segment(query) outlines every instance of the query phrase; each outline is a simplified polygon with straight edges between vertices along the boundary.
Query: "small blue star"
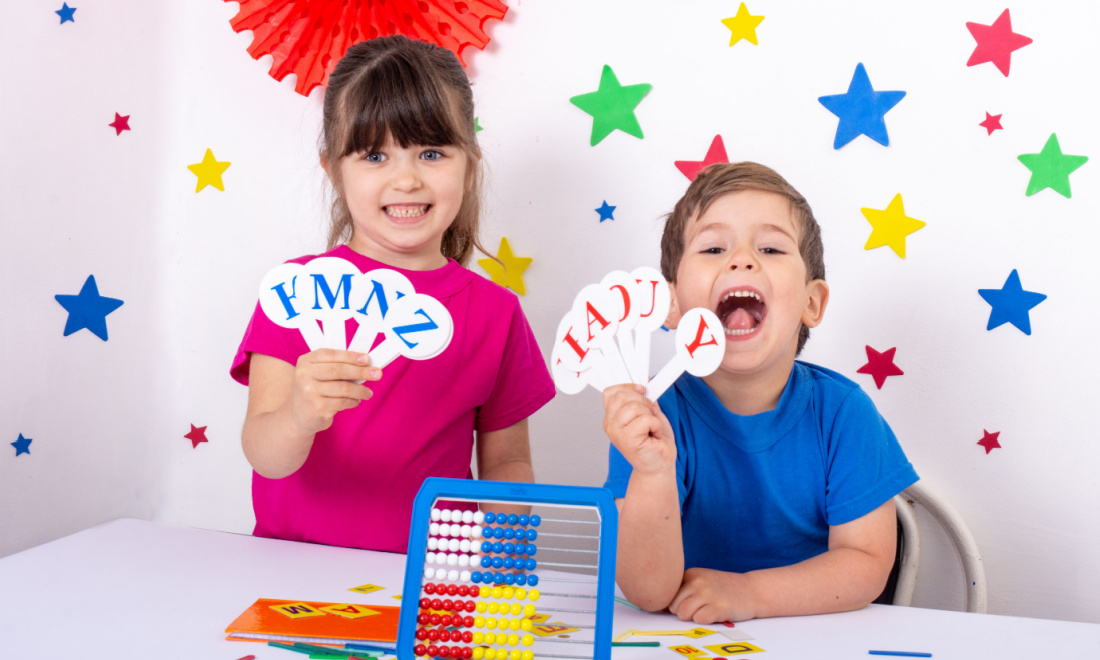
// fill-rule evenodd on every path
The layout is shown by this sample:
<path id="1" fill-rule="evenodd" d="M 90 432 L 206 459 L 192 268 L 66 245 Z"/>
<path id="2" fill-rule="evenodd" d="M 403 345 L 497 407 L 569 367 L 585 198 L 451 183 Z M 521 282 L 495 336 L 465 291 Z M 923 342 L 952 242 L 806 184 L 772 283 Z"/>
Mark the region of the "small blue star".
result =
<path id="1" fill-rule="evenodd" d="M 594 209 L 600 216 L 600 220 L 601 224 L 605 220 L 614 220 L 613 213 L 617 207 L 615 206 L 610 206 L 605 200 L 600 208 Z"/>
<path id="2" fill-rule="evenodd" d="M 18 440 L 10 444 L 16 448 L 16 457 L 23 453 L 30 454 L 29 448 L 30 444 L 33 440 L 30 438 L 26 438 L 20 433 Z"/>
<path id="3" fill-rule="evenodd" d="M 860 135 L 865 135 L 886 147 L 890 143 L 883 115 L 891 109 L 907 94 L 903 91 L 875 91 L 872 87 L 863 63 L 858 63 L 846 94 L 819 97 L 819 102 L 840 119 L 834 141 L 834 149 L 839 149 Z"/>
<path id="4" fill-rule="evenodd" d="M 106 316 L 115 310 L 123 304 L 122 300 L 100 296 L 93 274 L 89 276 L 78 295 L 55 295 L 55 299 L 69 312 L 64 331 L 64 337 L 86 328 L 104 341 L 108 340 Z"/>
<path id="5" fill-rule="evenodd" d="M 1044 294 L 1023 290 L 1017 270 L 1014 269 L 1009 276 L 1001 289 L 979 289 L 979 294 L 992 308 L 988 323 L 987 330 L 991 330 L 1005 323 L 1010 323 L 1027 335 L 1031 334 L 1029 311 L 1048 297 Z"/>
<path id="6" fill-rule="evenodd" d="M 62 9 L 54 11 L 60 16 L 60 24 L 64 24 L 66 22 L 75 22 L 73 15 L 76 10 L 76 7 L 70 7 L 64 2 Z"/>

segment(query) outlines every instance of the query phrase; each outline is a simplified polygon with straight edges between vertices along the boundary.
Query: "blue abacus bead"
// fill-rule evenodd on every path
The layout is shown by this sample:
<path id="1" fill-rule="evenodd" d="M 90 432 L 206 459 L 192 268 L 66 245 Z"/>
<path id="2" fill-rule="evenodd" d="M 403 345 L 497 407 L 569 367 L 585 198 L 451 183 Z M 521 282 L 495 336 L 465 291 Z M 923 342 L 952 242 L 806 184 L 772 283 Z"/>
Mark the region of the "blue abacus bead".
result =
<path id="1" fill-rule="evenodd" d="M 481 545 L 481 553 L 488 553 L 492 551 L 492 543 L 488 541 L 484 541 Z"/>
<path id="2" fill-rule="evenodd" d="M 489 513 L 485 513 L 484 520 L 485 524 L 492 524 L 496 522 L 496 514 L 491 512 L 487 512 Z"/>
<path id="3" fill-rule="evenodd" d="M 527 583 L 527 576 L 523 574 L 517 574 L 515 577 L 515 581 L 516 585 L 523 586 Z"/>
<path id="4" fill-rule="evenodd" d="M 525 561 L 525 565 L 528 570 L 535 570 L 537 567 L 537 563 L 535 559 L 528 559 Z"/>
<path id="5" fill-rule="evenodd" d="M 483 568 L 489 568 L 492 562 L 492 558 L 487 556 L 482 556 L 480 563 Z"/>
<path id="6" fill-rule="evenodd" d="M 504 554 L 513 554 L 515 551 L 515 547 L 511 542 L 507 542 L 502 544 L 502 550 Z"/>
<path id="7" fill-rule="evenodd" d="M 513 513 L 508 515 L 507 519 L 507 523 L 511 525 L 517 525 L 520 517 L 516 514 Z"/>
<path id="8" fill-rule="evenodd" d="M 539 526 L 541 522 L 540 516 L 536 515 L 530 515 L 530 524 L 535 527 Z"/>
<path id="9" fill-rule="evenodd" d="M 518 543 L 514 545 L 514 550 L 517 555 L 522 555 L 526 553 L 526 543 Z"/>
<path id="10" fill-rule="evenodd" d="M 501 585 L 505 583 L 505 574 L 501 573 L 496 573 L 493 578 L 493 582 L 498 585 Z"/>
<path id="11" fill-rule="evenodd" d="M 494 531 L 492 527 L 486 527 L 482 528 L 482 534 L 483 538 L 489 539 L 493 538 Z"/>
<path id="12" fill-rule="evenodd" d="M 535 555 L 537 552 L 537 546 L 531 542 L 527 547 L 526 553 L 531 556 Z"/>
<path id="13" fill-rule="evenodd" d="M 538 536 L 538 532 L 533 529 L 527 531 L 527 540 L 532 541 L 536 540 Z"/>
<path id="14" fill-rule="evenodd" d="M 521 514 L 518 518 L 518 524 L 524 526 L 528 525 L 530 521 L 529 516 L 525 514 Z"/>
<path id="15" fill-rule="evenodd" d="M 505 557 L 503 560 L 503 568 L 508 569 L 513 569 L 515 566 L 515 560 L 510 557 Z"/>
<path id="16" fill-rule="evenodd" d="M 481 572 L 476 571 L 471 573 L 470 579 L 473 583 L 477 583 L 481 582 L 482 576 Z"/>
<path id="17" fill-rule="evenodd" d="M 516 540 L 520 540 L 521 541 L 527 539 L 527 534 L 526 530 L 520 529 L 515 531 L 515 536 Z"/>
<path id="18" fill-rule="evenodd" d="M 498 569 L 502 568 L 503 564 L 503 559 L 500 557 L 493 557 L 492 560 L 492 567 Z"/>
<path id="19" fill-rule="evenodd" d="M 505 576 L 504 583 L 509 586 L 514 585 L 516 581 L 516 576 L 512 574 L 506 574 Z"/>
<path id="20" fill-rule="evenodd" d="M 504 550 L 504 544 L 498 541 L 492 544 L 492 551 L 495 553 L 502 553 Z"/>
<path id="21" fill-rule="evenodd" d="M 505 530 L 504 534 L 504 538 L 510 540 L 515 538 L 515 530 L 509 528 Z"/>
<path id="22" fill-rule="evenodd" d="M 532 587 L 537 586 L 539 579 L 537 575 L 530 575 L 528 578 L 528 584 Z"/>

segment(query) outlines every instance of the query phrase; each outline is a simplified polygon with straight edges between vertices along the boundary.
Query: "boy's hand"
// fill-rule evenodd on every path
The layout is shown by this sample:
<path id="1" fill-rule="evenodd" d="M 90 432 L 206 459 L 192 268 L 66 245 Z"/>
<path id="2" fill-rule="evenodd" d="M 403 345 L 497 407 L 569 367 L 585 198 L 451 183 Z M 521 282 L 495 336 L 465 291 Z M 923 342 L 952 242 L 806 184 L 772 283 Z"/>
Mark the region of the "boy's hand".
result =
<path id="1" fill-rule="evenodd" d="M 735 622 L 755 618 L 754 608 L 746 575 L 702 568 L 691 568 L 685 571 L 681 587 L 669 606 L 669 611 L 682 620 L 705 624 L 727 621 Z"/>
<path id="2" fill-rule="evenodd" d="M 337 412 L 357 406 L 359 402 L 372 397 L 372 391 L 356 381 L 377 381 L 383 376 L 380 369 L 369 366 L 369 356 L 365 354 L 332 349 L 319 349 L 303 355 L 298 359 L 294 372 L 293 384 L 288 403 L 292 421 L 302 434 L 311 435 L 328 428 Z"/>
<path id="3" fill-rule="evenodd" d="M 676 450 L 674 435 L 669 422 L 657 404 L 644 397 L 645 386 L 634 384 L 622 384 L 606 388 L 603 393 L 605 412 L 603 427 L 605 432 L 615 446 L 632 466 L 635 473 L 656 474 L 675 470 Z"/>

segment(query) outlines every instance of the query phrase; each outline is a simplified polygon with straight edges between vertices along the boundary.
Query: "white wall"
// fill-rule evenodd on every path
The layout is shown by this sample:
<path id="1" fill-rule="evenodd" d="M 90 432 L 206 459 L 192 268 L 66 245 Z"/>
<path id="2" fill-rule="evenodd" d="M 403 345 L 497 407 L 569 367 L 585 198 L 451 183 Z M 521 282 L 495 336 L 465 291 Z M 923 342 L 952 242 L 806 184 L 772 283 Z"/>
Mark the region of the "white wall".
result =
<path id="1" fill-rule="evenodd" d="M 1089 342 L 1097 321 L 1094 263 L 1099 162 L 1089 162 L 1071 176 L 1072 200 L 1048 190 L 1026 198 L 1028 173 L 1015 156 L 1038 151 L 1055 131 L 1065 152 L 1100 157 L 1100 132 L 1095 129 L 1097 47 L 1089 29 L 1100 17 L 1095 3 L 1016 3 L 1012 26 L 1036 41 L 1013 55 L 1008 79 L 990 65 L 964 66 L 974 46 L 965 22 L 992 23 L 1005 5 L 973 1 L 928 6 L 855 0 L 844 5 L 754 0 L 748 9 L 766 17 L 757 31 L 761 45 L 729 44 L 721 19 L 735 14 L 738 2 L 657 3 L 514 0 L 504 23 L 490 23 L 488 51 L 469 55 L 489 176 L 486 246 L 507 235 L 517 255 L 532 257 L 523 305 L 544 349 L 577 290 L 613 269 L 657 263 L 660 220 L 688 184 L 671 163 L 702 158 L 714 134 L 722 134 L 731 158 L 756 160 L 775 167 L 808 197 L 823 227 L 832 304 L 803 356 L 860 381 L 892 425 L 920 474 L 951 500 L 970 524 L 985 557 L 991 612 L 1100 622 L 1100 570 L 1090 558 L 1100 536 L 1097 446 L 1090 403 L 1098 397 Z M 8 299 L 0 321 L 0 556 L 122 515 L 236 531 L 251 530 L 249 471 L 237 441 L 247 393 L 226 375 L 264 271 L 288 257 L 321 249 L 325 215 L 315 148 L 321 95 L 295 95 L 292 77 L 277 84 L 245 51 L 252 38 L 231 31 L 234 2 L 123 2 L 77 5 L 76 22 L 58 26 L 55 7 L 36 2 L 5 8 L 0 52 L 10 64 L 0 74 L 0 209 L 0 277 Z M 607 468 L 599 398 L 590 392 L 557 398 L 531 419 L 537 475 L 546 482 L 599 485 Z M 837 120 L 815 99 L 845 92 L 857 62 L 865 63 L 875 88 L 909 93 L 887 116 L 889 148 L 860 138 L 838 151 L 831 148 Z M 616 133 L 589 147 L 590 117 L 568 103 L 569 97 L 596 89 L 603 64 L 610 64 L 623 84 L 650 83 L 654 89 L 636 110 L 646 139 Z M 66 314 L 52 296 L 76 291 L 94 273 L 102 294 L 126 301 L 108 320 L 108 343 L 84 331 L 62 338 Z M 976 289 L 999 288 L 1014 267 L 1026 288 L 1050 296 L 1031 313 L 1031 337 L 1008 325 L 986 332 L 989 310 Z M 900 191 L 908 214 L 929 224 L 909 238 L 905 261 L 885 248 L 864 251 L 870 228 L 859 208 L 882 208 Z M 943 550 L 927 551 L 917 604 L 959 608 L 961 575 Z M 881 391 L 856 370 L 866 362 L 864 346 L 896 350 L 904 376 L 890 378 Z M 224 176 L 226 190 L 194 192 L 195 178 L 186 168 L 208 149 L 233 163 Z M 978 123 L 987 111 L 1004 114 L 1005 130 L 988 137 Z M 984 429 L 999 431 L 1003 447 L 987 455 L 976 443 Z M 210 442 L 195 449 L 182 437 L 191 423 L 206 427 Z M 131 115 L 132 131 L 117 137 L 107 125 L 116 111 Z M 9 445 L 21 433 L 34 439 L 30 454 L 15 458 Z M 600 223 L 594 210 L 605 200 L 618 207 L 613 222 Z"/>

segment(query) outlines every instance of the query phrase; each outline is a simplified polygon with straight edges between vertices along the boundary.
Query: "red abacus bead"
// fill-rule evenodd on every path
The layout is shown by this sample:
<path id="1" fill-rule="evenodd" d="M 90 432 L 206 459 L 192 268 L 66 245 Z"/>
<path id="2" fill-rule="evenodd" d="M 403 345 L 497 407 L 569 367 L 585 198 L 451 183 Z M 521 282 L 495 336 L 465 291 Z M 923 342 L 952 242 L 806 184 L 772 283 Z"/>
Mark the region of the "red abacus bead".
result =
<path id="1" fill-rule="evenodd" d="M 427 625 L 430 620 L 430 616 L 426 613 L 420 613 L 417 618 L 418 623 L 422 625 Z"/>
<path id="2" fill-rule="evenodd" d="M 469 596 L 469 587 L 466 585 L 460 585 L 457 589 L 457 595 L 464 597 Z"/>
<path id="3" fill-rule="evenodd" d="M 454 584 L 449 584 L 446 588 L 447 595 L 453 596 L 457 594 L 458 590 L 458 586 Z"/>
<path id="4" fill-rule="evenodd" d="M 439 641 L 446 642 L 451 642 L 452 638 L 451 632 L 447 630 L 442 630 L 439 634 Z"/>
<path id="5" fill-rule="evenodd" d="M 437 598 L 430 601 L 431 609 L 438 610 L 443 609 L 443 601 Z"/>
<path id="6" fill-rule="evenodd" d="M 441 620 L 441 616 L 437 614 L 432 614 L 429 618 L 429 622 L 433 625 L 438 625 Z"/>
<path id="7" fill-rule="evenodd" d="M 434 645 L 429 645 L 427 648 L 427 655 L 431 657 L 436 657 L 439 653 L 439 648 Z"/>
<path id="8" fill-rule="evenodd" d="M 473 627 L 474 625 L 474 618 L 470 616 L 465 616 L 463 622 L 466 628 L 467 627 Z"/>
<path id="9" fill-rule="evenodd" d="M 423 656 L 427 654 L 427 649 L 424 645 L 420 644 L 414 647 L 414 654 L 417 656 Z"/>
<path id="10" fill-rule="evenodd" d="M 435 585 L 431 583 L 424 584 L 423 590 L 425 594 L 432 595 L 436 593 Z"/>
<path id="11" fill-rule="evenodd" d="M 440 632 L 436 629 L 428 630 L 427 636 L 430 641 L 434 642 L 439 640 L 440 636 Z"/>
<path id="12" fill-rule="evenodd" d="M 416 638 L 422 641 L 428 638 L 428 633 L 427 629 L 419 628 L 416 632 Z"/>
<path id="13" fill-rule="evenodd" d="M 462 649 L 462 658 L 465 660 L 469 660 L 472 656 L 472 649 L 468 647 Z"/>
<path id="14" fill-rule="evenodd" d="M 440 626 L 452 626 L 452 615 L 442 615 L 440 618 Z"/>
<path id="15" fill-rule="evenodd" d="M 450 648 L 444 645 L 439 646 L 439 651 L 438 655 L 441 657 L 446 658 L 450 656 Z"/>
<path id="16" fill-rule="evenodd" d="M 466 601 L 464 609 L 468 612 L 474 612 L 476 608 L 476 602 L 471 600 L 472 601 Z"/>
<path id="17" fill-rule="evenodd" d="M 450 611 L 454 609 L 454 605 L 453 601 L 449 599 L 444 599 L 446 600 L 441 601 L 441 605 L 438 609 L 446 611 Z"/>
<path id="18" fill-rule="evenodd" d="M 419 603 L 422 609 L 431 609 L 432 603 L 431 599 L 426 598 L 422 598 Z"/>
<path id="19" fill-rule="evenodd" d="M 473 634 L 469 631 L 464 631 L 462 635 L 462 641 L 466 643 L 472 643 Z"/>

